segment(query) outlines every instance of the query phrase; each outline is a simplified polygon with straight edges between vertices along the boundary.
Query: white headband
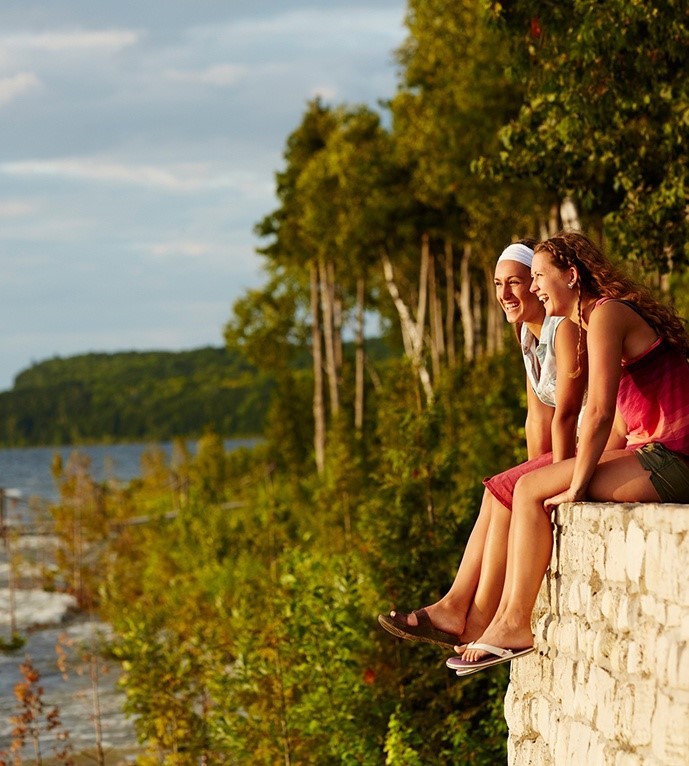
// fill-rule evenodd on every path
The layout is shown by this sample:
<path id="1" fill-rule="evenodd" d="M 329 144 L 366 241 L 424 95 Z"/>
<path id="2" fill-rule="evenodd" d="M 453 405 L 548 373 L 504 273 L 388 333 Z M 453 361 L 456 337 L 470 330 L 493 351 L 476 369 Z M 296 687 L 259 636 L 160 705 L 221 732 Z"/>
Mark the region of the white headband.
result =
<path id="1" fill-rule="evenodd" d="M 503 251 L 498 259 L 497 263 L 508 260 L 518 262 L 526 266 L 530 269 L 532 264 L 534 253 L 532 249 L 523 244 L 515 243 L 510 245 Z"/>

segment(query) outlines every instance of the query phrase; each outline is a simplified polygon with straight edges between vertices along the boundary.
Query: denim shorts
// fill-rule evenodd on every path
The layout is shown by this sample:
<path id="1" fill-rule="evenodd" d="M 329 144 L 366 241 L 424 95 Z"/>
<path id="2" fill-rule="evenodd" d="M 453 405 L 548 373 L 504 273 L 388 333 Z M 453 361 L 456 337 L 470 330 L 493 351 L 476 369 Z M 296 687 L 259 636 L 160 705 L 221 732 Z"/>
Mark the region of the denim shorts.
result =
<path id="1" fill-rule="evenodd" d="M 651 443 L 634 450 L 643 468 L 650 472 L 650 480 L 663 503 L 674 503 L 685 504 L 689 503 L 689 466 L 685 457 L 680 454 L 670 450 L 659 443 Z"/>

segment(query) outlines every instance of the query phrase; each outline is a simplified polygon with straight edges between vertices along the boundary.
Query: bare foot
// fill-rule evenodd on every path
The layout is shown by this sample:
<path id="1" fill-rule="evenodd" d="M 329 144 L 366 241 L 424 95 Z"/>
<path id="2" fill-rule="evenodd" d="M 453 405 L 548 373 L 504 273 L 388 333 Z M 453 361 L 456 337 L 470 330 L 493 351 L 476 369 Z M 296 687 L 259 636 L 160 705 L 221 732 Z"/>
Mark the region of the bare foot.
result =
<path id="1" fill-rule="evenodd" d="M 533 645 L 534 640 L 530 624 L 518 623 L 511 623 L 504 618 L 500 618 L 489 626 L 475 642 L 487 644 L 505 649 L 523 649 Z M 488 656 L 488 652 L 478 649 L 466 649 L 461 658 L 468 661 L 476 661 Z"/>
<path id="2" fill-rule="evenodd" d="M 425 608 L 429 618 L 436 629 L 463 638 L 462 634 L 465 629 L 466 619 L 466 614 L 457 611 L 442 600 Z M 413 626 L 419 625 L 416 613 L 412 612 L 407 615 L 406 620 L 408 625 Z M 394 615 L 395 611 L 390 614 Z"/>

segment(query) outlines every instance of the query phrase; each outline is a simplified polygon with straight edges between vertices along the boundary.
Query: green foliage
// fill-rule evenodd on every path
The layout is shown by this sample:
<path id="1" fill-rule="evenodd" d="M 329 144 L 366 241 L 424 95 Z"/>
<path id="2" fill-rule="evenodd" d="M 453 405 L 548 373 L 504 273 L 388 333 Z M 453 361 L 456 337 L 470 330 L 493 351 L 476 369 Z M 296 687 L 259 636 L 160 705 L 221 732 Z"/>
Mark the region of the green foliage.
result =
<path id="1" fill-rule="evenodd" d="M 664 271 L 687 263 L 689 232 L 686 214 L 687 145 L 689 140 L 689 88 L 685 74 L 689 65 L 689 28 L 686 4 L 681 0 L 658 3 L 582 0 L 545 4 L 530 1 L 495 4 L 514 54 L 510 63 L 516 79 L 526 81 L 526 94 L 519 116 L 503 129 L 505 180 L 528 173 L 561 195 L 569 194 L 596 218 L 603 218 L 614 249 L 623 255 Z"/>
<path id="2" fill-rule="evenodd" d="M 0 444 L 16 446 L 35 444 L 63 444 L 140 439 L 165 440 L 177 437 L 198 437 L 209 428 L 225 436 L 261 433 L 264 415 L 272 384 L 269 377 L 256 371 L 238 351 L 219 348 L 205 348 L 185 352 L 131 352 L 111 354 L 88 354 L 64 359 L 56 358 L 35 365 L 18 375 L 12 391 L 0 393 Z"/>
<path id="3" fill-rule="evenodd" d="M 127 707 L 152 755 L 140 763 L 192 764 L 204 757 L 217 764 L 294 762 L 359 764 L 464 762 L 486 764 L 504 759 L 505 732 L 500 704 L 506 678 L 497 671 L 487 679 L 457 681 L 445 668 L 438 648 L 394 642 L 379 630 L 374 616 L 391 603 L 423 604 L 452 577 L 464 533 L 475 513 L 476 477 L 470 482 L 458 457 L 477 435 L 493 453 L 514 441 L 522 411 L 516 395 L 508 395 L 513 369 L 508 357 L 485 368 L 462 372 L 462 386 L 474 397 L 489 374 L 497 385 L 471 401 L 443 394 L 432 411 L 418 411 L 413 379 L 394 366 L 386 373 L 385 394 L 379 391 L 380 423 L 375 443 L 365 452 L 341 421 L 330 430 L 338 449 L 331 450 L 323 479 L 296 480 L 289 472 L 266 464 L 266 446 L 222 457 L 214 438 L 188 462 L 189 497 L 170 518 L 175 501 L 166 488 L 165 466 L 153 454 L 146 459 L 147 474 L 122 499 L 121 516 L 155 508 L 159 521 L 122 528 L 103 560 L 102 608 L 117 631 L 116 653 L 124 661 Z M 470 416 L 484 405 L 496 411 L 494 432 Z"/>

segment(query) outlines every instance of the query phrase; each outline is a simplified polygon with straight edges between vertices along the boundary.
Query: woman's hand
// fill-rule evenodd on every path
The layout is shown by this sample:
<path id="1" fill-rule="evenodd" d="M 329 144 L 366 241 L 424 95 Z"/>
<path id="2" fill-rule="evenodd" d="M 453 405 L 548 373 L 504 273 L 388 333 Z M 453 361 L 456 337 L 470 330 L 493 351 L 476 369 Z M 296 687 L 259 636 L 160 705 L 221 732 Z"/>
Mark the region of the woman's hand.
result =
<path id="1" fill-rule="evenodd" d="M 583 498 L 583 492 L 577 492 L 570 487 L 566 490 L 548 499 L 544 500 L 544 507 L 546 511 L 550 512 L 559 504 L 571 502 L 580 502 Z"/>

